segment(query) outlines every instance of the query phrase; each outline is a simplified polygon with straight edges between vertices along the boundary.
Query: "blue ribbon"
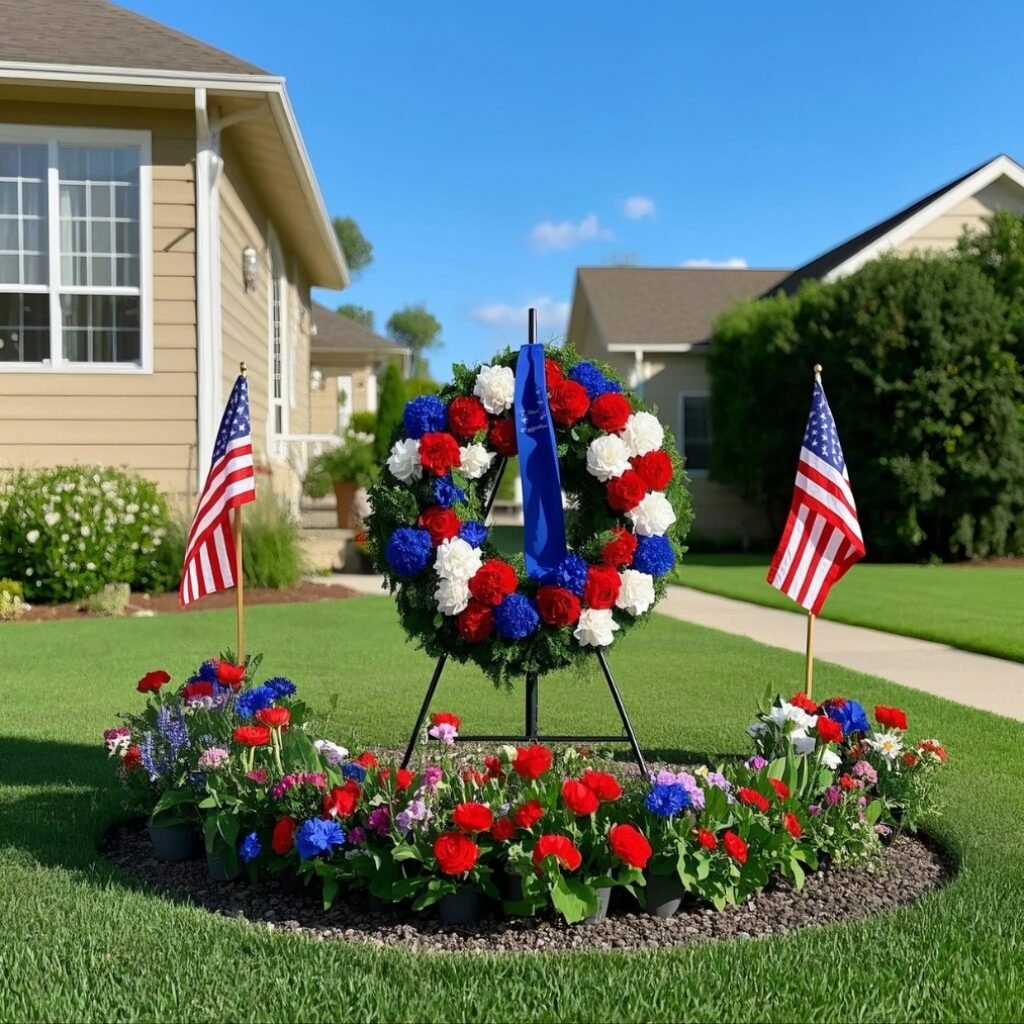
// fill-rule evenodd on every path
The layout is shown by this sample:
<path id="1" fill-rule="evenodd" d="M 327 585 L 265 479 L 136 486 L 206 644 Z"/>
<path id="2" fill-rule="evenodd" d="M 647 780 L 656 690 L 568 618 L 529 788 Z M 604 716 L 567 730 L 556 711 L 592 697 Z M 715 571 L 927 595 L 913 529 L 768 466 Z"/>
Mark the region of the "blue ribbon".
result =
<path id="1" fill-rule="evenodd" d="M 521 347 L 516 367 L 515 418 L 520 474 L 523 493 L 524 531 L 524 553 L 527 572 L 533 578 L 542 579 L 554 571 L 566 555 L 565 527 L 555 434 L 548 404 L 543 345 L 528 344 Z"/>

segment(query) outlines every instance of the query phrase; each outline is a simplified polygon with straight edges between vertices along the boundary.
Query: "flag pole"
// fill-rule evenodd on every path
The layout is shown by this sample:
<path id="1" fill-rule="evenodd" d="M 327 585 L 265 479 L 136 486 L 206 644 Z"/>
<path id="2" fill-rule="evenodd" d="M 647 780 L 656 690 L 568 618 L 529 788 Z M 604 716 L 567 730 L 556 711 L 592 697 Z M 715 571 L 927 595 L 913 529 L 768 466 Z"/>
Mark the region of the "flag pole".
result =
<path id="1" fill-rule="evenodd" d="M 240 665 L 244 664 L 244 583 L 243 560 L 243 529 L 242 518 L 243 506 L 239 505 L 234 509 L 233 522 L 236 563 L 236 623 L 237 627 L 236 642 L 236 664 Z M 247 377 L 247 366 L 243 360 L 239 366 L 241 377 Z"/>
<path id="2" fill-rule="evenodd" d="M 813 612 L 809 611 L 807 621 L 806 648 L 805 681 L 805 694 L 809 699 L 812 695 L 813 675 L 813 637 L 815 616 Z M 814 381 L 820 385 L 822 369 L 821 364 L 814 364 Z"/>

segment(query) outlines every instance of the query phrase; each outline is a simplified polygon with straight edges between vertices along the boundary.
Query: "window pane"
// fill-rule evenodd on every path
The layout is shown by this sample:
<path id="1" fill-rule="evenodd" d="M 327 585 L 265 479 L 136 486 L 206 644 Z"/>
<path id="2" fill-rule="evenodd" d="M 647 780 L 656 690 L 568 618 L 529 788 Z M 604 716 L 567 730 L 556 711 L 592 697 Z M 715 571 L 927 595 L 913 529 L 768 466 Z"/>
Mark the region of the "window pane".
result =
<path id="1" fill-rule="evenodd" d="M 117 185 L 116 189 L 115 206 L 115 213 L 118 218 L 138 219 L 138 189 L 134 186 Z"/>
<path id="2" fill-rule="evenodd" d="M 39 362 L 49 358 L 49 299 L 47 295 L 1 293 L 0 298 L 0 362 Z"/>
<path id="3" fill-rule="evenodd" d="M 45 221 L 38 219 L 29 219 L 22 222 L 22 233 L 24 252 L 46 253 Z"/>
<path id="4" fill-rule="evenodd" d="M 95 221 L 92 227 L 91 250 L 94 254 L 103 254 L 111 252 L 112 240 L 111 223 L 104 221 Z"/>
<path id="5" fill-rule="evenodd" d="M 90 148 L 88 152 L 88 180 L 93 181 L 108 181 L 112 179 L 113 175 L 114 159 L 112 150 L 106 149 Z"/>
<path id="6" fill-rule="evenodd" d="M 61 257 L 61 275 L 62 283 L 68 285 L 84 286 L 88 284 L 87 275 L 87 258 L 83 256 L 72 256 L 66 255 Z"/>
<path id="7" fill-rule="evenodd" d="M 117 222 L 115 235 L 116 241 L 116 252 L 125 255 L 137 255 L 139 251 L 139 237 L 138 224 Z"/>
<path id="8" fill-rule="evenodd" d="M 138 182 L 139 166 L 139 154 L 137 149 L 131 148 L 114 150 L 114 157 L 113 180 L 120 182 L 134 183 Z"/>
<path id="9" fill-rule="evenodd" d="M 119 286 L 130 287 L 139 287 L 139 260 L 134 257 L 120 257 L 115 260 L 116 267 L 115 270 L 117 278 L 115 283 Z"/>
<path id="10" fill-rule="evenodd" d="M 16 178 L 20 176 L 20 148 L 17 144 L 3 143 L 0 146 L 0 177 L 11 178 Z"/>
<path id="11" fill-rule="evenodd" d="M 24 284 L 30 284 L 43 285 L 47 284 L 48 269 L 46 256 L 40 255 L 25 255 L 23 259 L 24 275 Z"/>
<path id="12" fill-rule="evenodd" d="M 16 284 L 20 283 L 20 263 L 18 255 L 0 255 L 0 283 L 9 284 Z"/>
<path id="13" fill-rule="evenodd" d="M 19 249 L 19 243 L 18 220 L 10 218 L 0 219 L 0 251 L 10 251 L 17 252 Z"/>
<path id="14" fill-rule="evenodd" d="M 111 215 L 111 187 L 105 184 L 100 185 L 91 185 L 90 192 L 91 214 L 94 217 L 107 217 Z"/>
<path id="15" fill-rule="evenodd" d="M 20 145 L 20 177 L 27 178 L 45 180 L 47 172 L 48 158 L 48 148 L 46 144 Z"/>
<path id="16" fill-rule="evenodd" d="M 60 186 L 60 213 L 62 219 L 72 217 L 85 217 L 87 208 L 86 203 L 86 185 L 66 184 L 62 182 Z"/>
<path id="17" fill-rule="evenodd" d="M 686 467 L 691 470 L 707 470 L 710 466 L 711 438 L 710 400 L 709 396 L 684 396 L 683 401 L 683 453 L 686 459 Z"/>
<path id="18" fill-rule="evenodd" d="M 58 163 L 60 179 L 65 180 L 85 181 L 88 175 L 88 149 L 60 145 Z"/>
<path id="19" fill-rule="evenodd" d="M 23 181 L 21 185 L 21 211 L 23 215 L 34 217 L 40 217 L 45 214 L 46 204 L 46 187 L 44 182 L 37 182 Z"/>
<path id="20" fill-rule="evenodd" d="M 63 333 L 63 359 L 75 362 L 87 362 L 89 358 L 88 346 L 89 342 L 89 334 L 85 331 L 69 330 L 65 329 Z"/>
<path id="21" fill-rule="evenodd" d="M 92 362 L 115 362 L 115 333 L 109 330 L 93 331 L 92 340 Z"/>
<path id="22" fill-rule="evenodd" d="M 13 181 L 0 181 L 0 215 L 17 215 L 19 209 L 18 188 L 18 183 Z"/>
<path id="23" fill-rule="evenodd" d="M 73 361 L 110 362 L 140 362 L 141 338 L 139 328 L 139 315 L 140 299 L 134 296 L 108 296 L 66 295 L 61 297 L 64 326 L 64 344 L 65 358 Z"/>
<path id="24" fill-rule="evenodd" d="M 113 275 L 111 261 L 110 257 L 102 256 L 96 256 L 91 258 L 91 279 L 90 284 L 94 287 L 109 287 L 113 285 Z"/>

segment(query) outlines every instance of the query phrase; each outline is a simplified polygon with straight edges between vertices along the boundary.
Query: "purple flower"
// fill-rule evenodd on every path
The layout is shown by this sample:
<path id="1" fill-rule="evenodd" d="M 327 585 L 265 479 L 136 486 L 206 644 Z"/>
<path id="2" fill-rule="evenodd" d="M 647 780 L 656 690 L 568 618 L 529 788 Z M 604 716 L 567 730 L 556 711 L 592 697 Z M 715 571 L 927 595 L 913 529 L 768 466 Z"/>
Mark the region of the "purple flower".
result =
<path id="1" fill-rule="evenodd" d="M 820 805 L 809 805 L 807 809 L 808 815 L 812 816 L 816 816 L 822 814 L 822 809 Z"/>
<path id="2" fill-rule="evenodd" d="M 760 755 L 755 755 L 746 761 L 746 765 L 750 770 L 758 771 L 765 767 L 768 763 L 766 759 Z"/>
<path id="3" fill-rule="evenodd" d="M 834 806 L 840 803 L 843 797 L 843 792 L 841 788 L 837 786 L 829 786 L 825 792 L 824 798 L 826 806 Z"/>
<path id="4" fill-rule="evenodd" d="M 424 768 L 422 775 L 423 777 L 423 786 L 431 792 L 436 790 L 443 776 L 443 768 L 439 766 L 429 765 Z"/>
<path id="5" fill-rule="evenodd" d="M 877 781 L 877 771 L 868 761 L 860 760 L 852 767 L 852 775 L 856 778 L 862 779 L 869 784 L 875 784 Z"/>
<path id="6" fill-rule="evenodd" d="M 389 834 L 391 825 L 391 816 L 389 807 L 378 807 L 369 814 L 367 823 L 370 829 L 380 836 L 384 837 Z"/>
<path id="7" fill-rule="evenodd" d="M 721 772 L 709 772 L 706 777 L 709 784 L 726 792 L 731 792 L 732 785 Z"/>
<path id="8" fill-rule="evenodd" d="M 428 736 L 438 740 L 448 746 L 453 746 L 458 733 L 456 727 L 448 723 L 442 723 L 431 726 L 428 731 Z"/>
<path id="9" fill-rule="evenodd" d="M 357 826 L 350 829 L 348 836 L 349 842 L 352 845 L 362 845 L 366 839 L 366 830 L 360 826 Z"/>

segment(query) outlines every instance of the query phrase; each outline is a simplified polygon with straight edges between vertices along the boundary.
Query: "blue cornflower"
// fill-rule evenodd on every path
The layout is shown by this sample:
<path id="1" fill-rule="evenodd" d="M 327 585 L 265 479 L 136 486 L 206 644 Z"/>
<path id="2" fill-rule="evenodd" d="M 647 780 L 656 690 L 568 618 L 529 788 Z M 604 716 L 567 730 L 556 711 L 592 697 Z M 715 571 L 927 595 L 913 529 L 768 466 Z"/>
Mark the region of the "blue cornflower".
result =
<path id="1" fill-rule="evenodd" d="M 424 569 L 430 560 L 434 550 L 429 531 L 418 527 L 398 527 L 386 544 L 385 552 L 388 563 L 393 572 L 399 576 L 410 577 L 416 575 Z"/>
<path id="2" fill-rule="evenodd" d="M 447 431 L 447 407 L 436 395 L 423 395 L 415 398 L 407 403 L 403 412 L 403 425 L 409 438 L 419 439 L 426 433 Z"/>
<path id="3" fill-rule="evenodd" d="M 189 743 L 189 735 L 183 714 L 179 712 L 173 712 L 167 705 L 162 705 L 157 712 L 156 721 L 157 728 L 169 748 L 170 760 L 176 760 L 180 752 Z"/>
<path id="4" fill-rule="evenodd" d="M 675 566 L 675 555 L 670 543 L 665 536 L 640 536 L 638 541 L 631 568 L 655 577 L 666 575 Z"/>
<path id="5" fill-rule="evenodd" d="M 690 805 L 690 796 L 681 784 L 655 783 L 643 804 L 647 810 L 660 816 L 668 818 Z"/>
<path id="6" fill-rule="evenodd" d="M 840 724 L 845 735 L 856 732 L 865 733 L 871 730 L 865 710 L 858 702 L 847 699 L 840 706 L 838 701 L 825 701 L 823 705 L 826 716 Z"/>
<path id="7" fill-rule="evenodd" d="M 244 691 L 236 698 L 235 709 L 238 715 L 244 719 L 252 718 L 257 711 L 270 707 L 275 698 L 274 690 L 265 683 L 259 686 Z"/>
<path id="8" fill-rule="evenodd" d="M 486 542 L 489 532 L 488 528 L 476 521 L 469 521 L 462 524 L 459 531 L 459 537 L 467 542 L 473 547 L 479 548 Z"/>
<path id="9" fill-rule="evenodd" d="M 279 699 L 296 694 L 296 685 L 288 679 L 283 677 L 275 677 L 266 681 L 262 684 L 263 688 L 269 690 L 273 695 L 274 699 Z"/>
<path id="10" fill-rule="evenodd" d="M 244 862 L 248 863 L 257 857 L 261 853 L 262 847 L 256 831 L 250 833 L 241 841 L 239 848 L 239 854 Z"/>
<path id="11" fill-rule="evenodd" d="M 353 762 L 349 762 L 341 766 L 341 771 L 344 778 L 348 780 L 353 780 L 361 784 L 365 779 L 367 773 L 366 768 Z"/>
<path id="12" fill-rule="evenodd" d="M 618 381 L 610 380 L 592 363 L 584 361 L 577 364 L 569 372 L 569 378 L 583 386 L 591 400 L 610 392 L 621 392 L 622 388 Z"/>
<path id="13" fill-rule="evenodd" d="M 464 490 L 456 485 L 449 474 L 437 478 L 433 485 L 433 494 L 436 504 L 444 508 L 448 508 L 457 503 L 465 501 L 466 495 Z"/>
<path id="14" fill-rule="evenodd" d="M 494 611 L 495 628 L 502 637 L 508 640 L 521 640 L 535 632 L 539 624 L 539 615 L 531 602 L 525 595 L 514 593 L 504 598 Z"/>
<path id="15" fill-rule="evenodd" d="M 212 660 L 207 660 L 201 664 L 195 675 L 190 678 L 188 682 L 204 681 L 220 685 L 216 673 L 216 662 Z"/>
<path id="16" fill-rule="evenodd" d="M 333 820 L 317 818 L 311 818 L 304 822 L 300 827 L 296 836 L 295 843 L 300 859 L 305 860 L 315 857 L 322 853 L 330 853 L 334 847 L 344 844 L 346 837 L 341 827 Z"/>
<path id="17" fill-rule="evenodd" d="M 553 574 L 554 585 L 567 589 L 578 596 L 582 596 L 587 579 L 588 571 L 587 563 L 576 554 L 569 554 L 561 562 Z"/>

